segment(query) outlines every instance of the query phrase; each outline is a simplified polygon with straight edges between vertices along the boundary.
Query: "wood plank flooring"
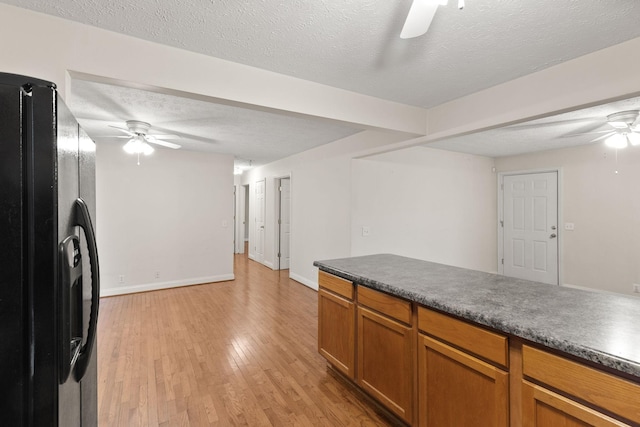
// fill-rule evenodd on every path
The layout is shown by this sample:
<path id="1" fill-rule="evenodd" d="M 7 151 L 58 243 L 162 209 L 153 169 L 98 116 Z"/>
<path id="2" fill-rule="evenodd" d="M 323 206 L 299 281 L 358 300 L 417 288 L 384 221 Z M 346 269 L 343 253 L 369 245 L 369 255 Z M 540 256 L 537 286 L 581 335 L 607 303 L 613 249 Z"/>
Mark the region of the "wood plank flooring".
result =
<path id="1" fill-rule="evenodd" d="M 99 426 L 333 426 L 389 426 L 388 422 L 349 385 L 329 370 L 325 361 L 317 352 L 317 293 L 288 278 L 288 271 L 275 272 L 241 255 L 235 255 L 235 281 L 105 298 L 101 300 L 98 342 L 98 376 Z"/>

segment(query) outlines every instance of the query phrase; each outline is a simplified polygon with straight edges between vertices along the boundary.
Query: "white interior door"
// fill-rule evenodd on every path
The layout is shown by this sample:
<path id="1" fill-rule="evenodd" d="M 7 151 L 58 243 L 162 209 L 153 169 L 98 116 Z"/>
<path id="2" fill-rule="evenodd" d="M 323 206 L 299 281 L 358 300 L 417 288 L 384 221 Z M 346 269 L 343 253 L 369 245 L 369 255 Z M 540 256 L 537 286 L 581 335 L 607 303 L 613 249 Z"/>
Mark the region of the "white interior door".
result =
<path id="1" fill-rule="evenodd" d="M 256 181 L 255 198 L 255 234 L 256 238 L 254 247 L 255 253 L 255 260 L 259 262 L 264 262 L 265 228 L 265 180 Z"/>
<path id="2" fill-rule="evenodd" d="M 290 178 L 285 178 L 280 180 L 280 203 L 279 234 L 279 269 L 288 269 L 290 264 L 290 206 L 291 202 L 290 187 Z"/>
<path id="3" fill-rule="evenodd" d="M 558 285 L 558 219 L 557 172 L 548 172 L 517 175 L 506 175 L 503 179 L 503 219 L 504 223 L 503 238 L 503 251 L 504 275 L 551 284 Z"/>

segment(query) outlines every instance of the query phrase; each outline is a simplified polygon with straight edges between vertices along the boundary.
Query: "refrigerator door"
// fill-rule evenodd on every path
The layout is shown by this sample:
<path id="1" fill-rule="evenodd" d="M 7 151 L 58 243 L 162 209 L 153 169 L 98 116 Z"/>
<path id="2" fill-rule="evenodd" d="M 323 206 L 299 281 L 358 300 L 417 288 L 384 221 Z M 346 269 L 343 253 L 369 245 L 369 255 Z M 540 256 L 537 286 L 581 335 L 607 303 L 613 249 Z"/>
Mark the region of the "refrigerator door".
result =
<path id="1" fill-rule="evenodd" d="M 25 316 L 24 302 L 26 295 L 22 285 L 25 280 L 22 266 L 24 213 L 22 200 L 23 184 L 21 101 L 24 94 L 19 86 L 0 79 L 0 234 L 2 241 L 0 248 L 0 325 L 0 410 L 2 422 L 12 426 L 24 425 L 24 415 L 27 411 L 25 395 L 28 388 L 26 358 L 28 354 L 27 327 Z"/>
<path id="2" fill-rule="evenodd" d="M 79 127 L 79 197 L 85 201 L 88 211 L 89 217 L 95 221 L 96 217 L 95 163 L 96 145 L 83 130 Z M 82 411 L 82 426 L 87 427 L 96 426 L 98 417 L 97 398 L 97 337 L 94 333 L 93 351 L 87 361 L 84 376 L 81 381 Z M 97 324 L 91 324 L 91 314 L 94 307 L 97 320 L 99 297 L 99 281 L 98 260 L 96 254 L 94 267 L 90 265 L 91 261 L 90 257 L 83 257 L 83 271 L 87 272 L 91 271 L 93 276 L 92 283 L 85 283 L 83 290 L 83 328 L 88 331 Z M 81 228 L 81 250 L 84 255 L 89 253 L 85 231 Z M 95 267 L 96 272 L 91 270 Z"/>
<path id="3" fill-rule="evenodd" d="M 57 152 L 56 156 L 57 170 L 57 204 L 58 222 L 57 231 L 59 243 L 70 237 L 80 240 L 79 230 L 75 223 L 75 208 L 74 204 L 79 194 L 78 126 L 75 119 L 66 105 L 56 98 L 57 119 L 56 124 L 56 134 Z M 71 374 L 64 383 L 58 385 L 58 426 L 72 427 L 81 426 L 81 387 Z M 74 310 L 76 314 L 70 321 L 76 325 L 81 321 L 81 309 L 77 308 L 77 302 L 81 295 L 84 277 L 80 277 L 81 283 L 68 290 L 72 299 L 66 308 Z M 63 307 L 59 307 L 59 320 L 70 315 L 61 311 Z M 70 347 L 70 342 L 58 342 L 58 346 Z M 69 286 L 69 283 L 62 283 L 58 278 L 58 286 Z M 82 328 L 80 324 L 75 335 L 82 334 Z M 59 360 L 58 365 L 67 364 L 71 361 Z M 58 277 L 63 276 L 58 271 Z M 62 379 L 58 377 L 58 384 Z M 69 366 L 70 371 L 74 368 Z"/>
<path id="4" fill-rule="evenodd" d="M 67 277 L 71 280 L 60 280 L 61 294 L 67 298 L 61 305 L 69 304 L 69 311 L 61 310 L 59 319 L 70 319 L 60 326 L 69 325 L 70 336 L 62 344 L 62 350 L 70 349 L 69 358 L 61 361 L 61 369 L 69 368 L 70 374 L 68 378 L 60 377 L 59 398 L 59 426 L 75 426 L 92 427 L 97 425 L 97 372 L 95 347 L 99 301 L 99 272 L 97 250 L 92 219 L 95 215 L 95 145 L 79 126 L 65 104 L 58 97 L 57 104 L 58 117 L 57 122 L 58 204 L 58 234 L 79 244 L 77 263 L 68 261 L 76 257 L 62 255 L 61 263 L 70 274 L 59 274 L 60 279 Z M 75 349 L 78 357 L 73 358 Z"/>

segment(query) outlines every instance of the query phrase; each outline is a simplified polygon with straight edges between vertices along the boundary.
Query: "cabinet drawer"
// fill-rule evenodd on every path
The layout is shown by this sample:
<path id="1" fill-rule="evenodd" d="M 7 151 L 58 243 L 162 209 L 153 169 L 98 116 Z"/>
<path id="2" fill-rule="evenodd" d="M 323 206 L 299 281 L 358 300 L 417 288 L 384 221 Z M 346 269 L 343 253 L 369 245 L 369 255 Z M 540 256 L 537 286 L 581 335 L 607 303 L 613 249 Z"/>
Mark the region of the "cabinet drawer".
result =
<path id="1" fill-rule="evenodd" d="M 418 307 L 418 317 L 419 329 L 428 334 L 443 340 L 490 361 L 498 364 L 504 367 L 508 367 L 508 338 L 443 314 L 422 307 Z"/>
<path id="2" fill-rule="evenodd" d="M 640 385 L 632 382 L 547 352 L 525 345 L 523 349 L 523 374 L 527 377 L 561 391 L 609 412 L 636 423 L 640 423 Z"/>
<path id="3" fill-rule="evenodd" d="M 411 303 L 402 299 L 388 295 L 384 293 L 367 288 L 362 286 L 358 286 L 358 304 L 366 306 L 386 315 L 394 319 L 409 325 L 412 323 L 411 317 Z"/>
<path id="4" fill-rule="evenodd" d="M 354 287 L 352 282 L 346 280 L 325 272 L 319 270 L 319 286 L 329 290 L 350 300 L 353 300 L 354 296 Z"/>

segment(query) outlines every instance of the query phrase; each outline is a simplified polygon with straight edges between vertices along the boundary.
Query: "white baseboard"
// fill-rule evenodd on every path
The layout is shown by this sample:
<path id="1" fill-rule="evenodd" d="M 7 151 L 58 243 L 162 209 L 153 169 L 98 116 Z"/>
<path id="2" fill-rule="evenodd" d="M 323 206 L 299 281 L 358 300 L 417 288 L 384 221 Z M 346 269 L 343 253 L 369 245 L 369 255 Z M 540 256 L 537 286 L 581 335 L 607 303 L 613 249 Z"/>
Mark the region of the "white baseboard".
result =
<path id="1" fill-rule="evenodd" d="M 318 284 L 305 278 L 294 273 L 290 272 L 289 277 L 294 280 L 308 287 L 317 291 L 318 289 Z"/>
<path id="2" fill-rule="evenodd" d="M 271 262 L 266 261 L 262 263 L 264 264 L 262 265 L 264 265 L 269 268 L 273 270 L 275 270 L 275 267 L 273 263 Z"/>
<path id="3" fill-rule="evenodd" d="M 229 281 L 235 278 L 234 274 L 213 276 L 172 281 L 126 286 L 111 288 L 101 288 L 100 297 L 104 297 L 128 294 L 166 289 L 187 286 L 216 282 Z"/>
<path id="4" fill-rule="evenodd" d="M 565 283 L 560 286 L 570 288 L 576 289 L 593 292 L 599 293 L 612 294 L 617 294 L 614 292 L 595 288 L 591 288 L 577 285 L 569 284 Z"/>

